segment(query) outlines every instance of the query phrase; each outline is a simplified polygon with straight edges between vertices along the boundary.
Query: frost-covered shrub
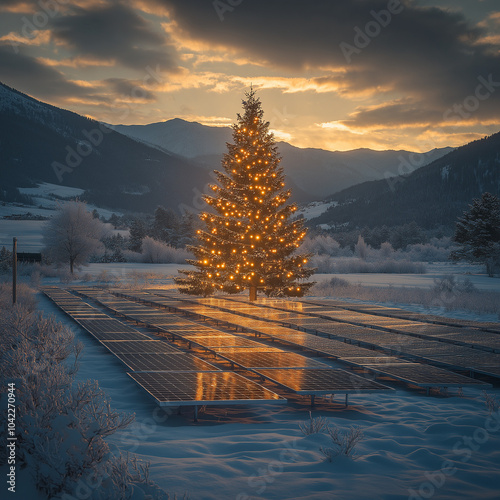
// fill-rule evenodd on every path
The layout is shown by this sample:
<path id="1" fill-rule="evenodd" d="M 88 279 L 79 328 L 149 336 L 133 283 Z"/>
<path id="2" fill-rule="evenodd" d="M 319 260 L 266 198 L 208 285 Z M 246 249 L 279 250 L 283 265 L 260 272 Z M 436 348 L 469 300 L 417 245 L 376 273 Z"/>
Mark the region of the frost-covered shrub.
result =
<path id="1" fill-rule="evenodd" d="M 341 252 L 340 245 L 335 239 L 328 235 L 319 235 L 311 238 L 306 236 L 300 250 L 301 253 L 311 253 L 319 255 L 323 255 L 338 256 Z"/>
<path id="2" fill-rule="evenodd" d="M 336 272 L 336 268 L 335 259 L 327 255 L 323 254 L 321 255 L 314 255 L 310 258 L 309 263 L 310 267 L 316 268 L 316 273 L 327 274 L 331 274 Z"/>
<path id="3" fill-rule="evenodd" d="M 369 245 L 367 245 L 363 237 L 360 235 L 355 246 L 355 250 L 354 251 L 356 256 L 359 258 L 366 261 L 369 256 L 371 248 Z"/>
<path id="4" fill-rule="evenodd" d="M 447 248 L 439 247 L 435 246 L 431 244 L 416 244 L 408 246 L 405 252 L 400 252 L 405 258 L 414 262 L 416 261 L 431 262 L 444 262 L 448 261 L 450 252 Z"/>
<path id="5" fill-rule="evenodd" d="M 312 413 L 310 410 L 309 415 L 309 420 L 299 423 L 299 428 L 303 434 L 307 436 L 312 434 L 324 432 L 329 430 L 329 421 L 324 417 L 312 417 Z"/>
<path id="6" fill-rule="evenodd" d="M 343 431 L 334 426 L 329 428 L 329 433 L 331 440 L 332 447 L 320 447 L 320 451 L 330 463 L 337 456 L 342 455 L 348 458 L 355 458 L 354 451 L 355 447 L 364 437 L 363 431 L 358 426 L 353 426 Z"/>
<path id="7" fill-rule="evenodd" d="M 142 253 L 133 251 L 131 250 L 123 250 L 123 255 L 126 261 L 132 263 L 142 263 L 143 261 L 143 257 Z"/>
<path id="8" fill-rule="evenodd" d="M 146 263 L 176 263 L 181 264 L 187 259 L 193 256 L 185 249 L 181 248 L 176 248 L 166 243 L 158 241 L 148 236 L 143 239 L 142 246 L 142 261 Z"/>
<path id="9" fill-rule="evenodd" d="M 130 424 L 134 416 L 119 413 L 112 409 L 103 392 L 95 381 L 73 382 L 81 347 L 75 346 L 73 334 L 67 327 L 37 311 L 33 291 L 24 285 L 19 286 L 17 304 L 11 305 L 10 286 L 3 284 L 0 288 L 0 381 L 2 388 L 13 382 L 16 389 L 16 421 L 17 455 L 19 464 L 28 471 L 38 489 L 50 498 L 67 498 L 69 494 L 79 497 L 78 488 L 85 486 L 85 498 L 93 500 L 106 500 L 112 498 L 145 498 L 146 491 L 153 499 L 167 498 L 165 494 L 148 480 L 147 466 L 140 466 L 131 459 L 113 455 L 105 438 Z M 0 428 L 7 429 L 6 412 L 0 412 Z M 0 436 L 0 446 L 6 447 L 6 436 L 4 432 Z M 73 353 L 75 359 L 70 363 L 69 358 Z M 0 463 L 6 457 L 2 453 Z"/>

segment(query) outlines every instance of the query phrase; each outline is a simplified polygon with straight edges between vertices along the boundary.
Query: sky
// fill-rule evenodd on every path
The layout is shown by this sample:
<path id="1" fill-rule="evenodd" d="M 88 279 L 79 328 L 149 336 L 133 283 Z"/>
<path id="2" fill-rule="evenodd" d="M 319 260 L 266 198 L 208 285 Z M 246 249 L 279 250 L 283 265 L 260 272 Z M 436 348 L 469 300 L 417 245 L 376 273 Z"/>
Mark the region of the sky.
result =
<path id="1" fill-rule="evenodd" d="M 500 2 L 496 0 L 263 0 L 0 0 L 0 81 L 35 98 L 111 124 L 147 124 L 178 118 L 215 126 L 227 126 L 234 123 L 246 91 L 252 86 L 260 96 L 265 114 L 277 138 L 298 146 L 342 151 L 360 148 L 425 151 L 438 147 L 457 146 L 500 131 Z"/>

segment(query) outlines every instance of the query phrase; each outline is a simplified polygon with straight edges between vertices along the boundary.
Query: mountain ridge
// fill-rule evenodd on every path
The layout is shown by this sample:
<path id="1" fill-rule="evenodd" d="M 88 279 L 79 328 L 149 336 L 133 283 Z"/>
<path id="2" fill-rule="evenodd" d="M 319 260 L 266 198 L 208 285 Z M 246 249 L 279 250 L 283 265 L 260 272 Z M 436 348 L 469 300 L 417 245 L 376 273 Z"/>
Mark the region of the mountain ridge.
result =
<path id="1" fill-rule="evenodd" d="M 378 151 L 367 148 L 360 148 L 349 151 L 329 151 L 318 148 L 301 148 L 281 141 L 276 143 L 282 158 L 282 165 L 288 178 L 304 192 L 299 201 L 310 201 L 324 197 L 360 182 L 398 175 L 400 156 L 414 153 L 403 150 Z M 219 168 L 222 156 L 226 149 L 225 144 L 231 141 L 232 132 L 230 127 L 212 127 L 175 118 L 170 120 L 144 125 L 112 125 L 113 129 L 130 136 L 155 144 L 175 153 L 195 161 L 207 169 Z M 454 148 L 441 148 L 425 153 L 420 153 L 424 156 L 422 164 L 427 164 L 448 152 Z"/>

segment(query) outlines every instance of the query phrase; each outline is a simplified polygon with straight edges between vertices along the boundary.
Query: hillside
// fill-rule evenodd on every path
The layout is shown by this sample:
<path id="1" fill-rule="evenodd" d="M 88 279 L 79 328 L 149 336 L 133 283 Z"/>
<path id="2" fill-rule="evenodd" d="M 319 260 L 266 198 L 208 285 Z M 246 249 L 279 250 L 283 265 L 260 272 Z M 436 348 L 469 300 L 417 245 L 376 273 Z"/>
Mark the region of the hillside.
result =
<path id="1" fill-rule="evenodd" d="M 55 183 L 85 190 L 84 199 L 103 207 L 136 211 L 152 211 L 160 204 L 173 209 L 179 209 L 180 204 L 192 205 L 196 189 L 202 190 L 209 178 L 207 171 L 188 160 L 136 141 L 106 127 L 98 122 L 35 100 L 0 83 L 0 184 L 4 191 L 19 187 L 28 187 L 41 182 Z M 91 149 L 88 141 L 94 141 Z"/>
<path id="2" fill-rule="evenodd" d="M 491 136 L 468 144 L 457 149 L 404 177 L 363 183 L 344 190 L 326 199 L 324 203 L 332 203 L 329 209 L 321 215 L 309 221 L 310 225 L 324 224 L 334 228 L 342 226 L 347 229 L 366 226 L 371 227 L 384 225 L 391 226 L 403 224 L 414 221 L 423 228 L 434 228 L 440 226 L 453 226 L 456 219 L 474 198 L 479 198 L 483 192 L 488 191 L 496 195 L 500 195 L 500 132 Z"/>

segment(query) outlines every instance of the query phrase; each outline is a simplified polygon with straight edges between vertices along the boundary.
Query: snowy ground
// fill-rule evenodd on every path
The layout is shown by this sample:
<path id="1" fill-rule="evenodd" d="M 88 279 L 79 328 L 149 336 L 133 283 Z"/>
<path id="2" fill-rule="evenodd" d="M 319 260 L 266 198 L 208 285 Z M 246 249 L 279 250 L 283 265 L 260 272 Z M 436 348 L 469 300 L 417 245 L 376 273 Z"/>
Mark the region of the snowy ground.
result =
<path id="1" fill-rule="evenodd" d="M 42 239 L 42 227 L 47 221 L 27 220 L 12 220 L 0 219 L 0 247 L 4 246 L 10 250 L 12 249 L 13 237 L 18 237 L 18 252 L 40 252 L 43 246 Z"/>
<path id="2" fill-rule="evenodd" d="M 434 279 L 438 279 L 450 274 L 454 275 L 460 281 L 468 278 L 474 285 L 477 289 L 487 291 L 500 291 L 500 278 L 494 278 L 488 277 L 485 273 L 484 266 L 459 263 L 455 264 L 451 263 L 425 263 L 427 271 L 425 274 L 397 274 L 375 273 L 343 274 L 314 274 L 314 280 L 318 282 L 327 281 L 334 277 L 346 280 L 353 284 L 361 284 L 365 286 L 375 286 L 379 287 L 394 286 L 402 286 L 424 288 L 431 288 L 434 284 Z"/>
<path id="3" fill-rule="evenodd" d="M 131 451 L 152 464 L 151 477 L 166 491 L 181 498 L 185 492 L 190 500 L 271 500 L 320 500 L 331 499 L 390 500 L 430 498 L 453 500 L 462 499 L 498 499 L 500 495 L 500 418 L 498 411 L 489 417 L 480 390 L 467 390 L 462 397 L 427 396 L 398 386 L 390 394 L 351 395 L 351 405 L 345 410 L 340 397 L 332 403 L 320 399 L 312 416 L 323 416 L 342 429 L 355 425 L 362 428 L 365 436 L 357 449 L 357 460 L 338 459 L 331 463 L 325 462 L 318 447 L 328 445 L 327 435 L 319 434 L 303 436 L 297 425 L 309 417 L 308 401 L 292 398 L 287 406 L 237 406 L 224 408 L 208 407 L 195 425 L 187 408 L 182 415 L 167 415 L 152 402 L 125 373 L 125 369 L 107 350 L 78 328 L 47 299 L 40 296 L 40 307 L 72 327 L 85 349 L 77 379 L 97 379 L 117 410 L 136 413 L 136 422 L 132 428 L 112 437 L 109 441 L 123 452 Z M 500 388 L 496 386 L 487 392 L 500 398 Z"/>

